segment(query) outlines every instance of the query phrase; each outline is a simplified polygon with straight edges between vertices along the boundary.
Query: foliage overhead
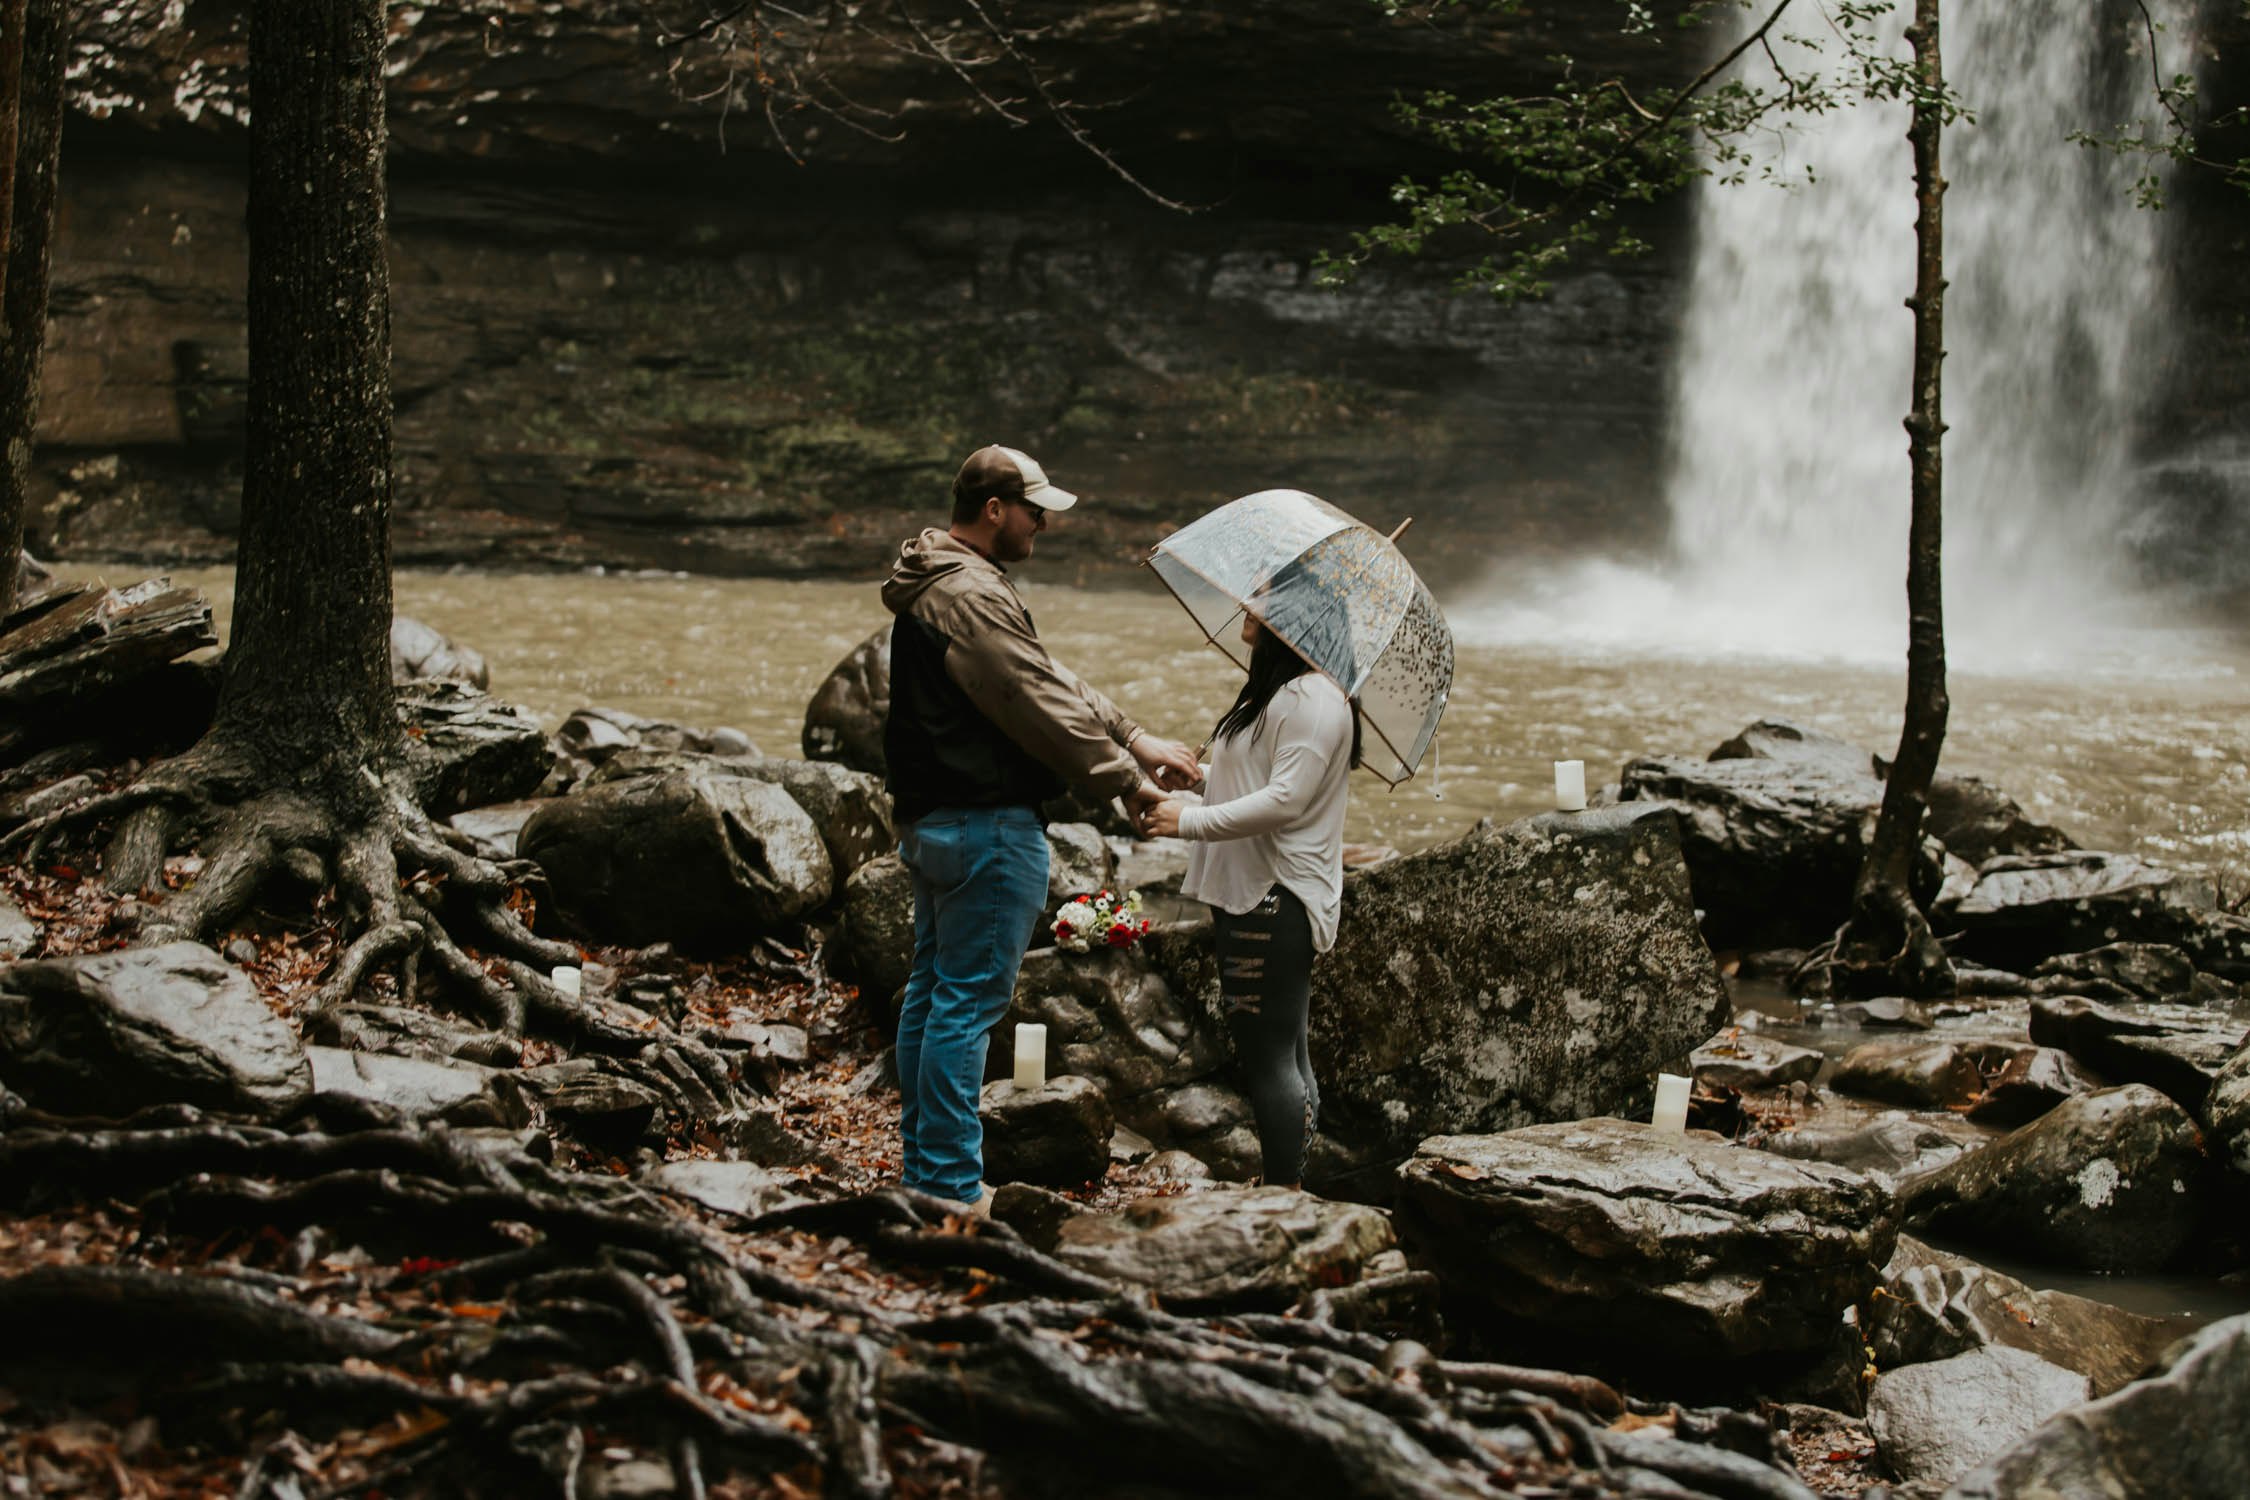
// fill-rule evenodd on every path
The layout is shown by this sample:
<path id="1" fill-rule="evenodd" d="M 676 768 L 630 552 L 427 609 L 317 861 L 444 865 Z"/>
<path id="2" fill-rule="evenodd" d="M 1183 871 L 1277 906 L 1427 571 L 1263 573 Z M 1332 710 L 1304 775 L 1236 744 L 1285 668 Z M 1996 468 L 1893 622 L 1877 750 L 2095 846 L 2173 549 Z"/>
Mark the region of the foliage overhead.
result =
<path id="1" fill-rule="evenodd" d="M 1438 242 L 1481 241 L 1485 253 L 1457 278 L 1457 286 L 1510 300 L 1545 293 L 1555 272 L 1584 255 L 1631 256 L 1649 248 L 1629 222 L 1630 206 L 1654 202 L 1701 176 L 1737 184 L 1753 178 L 1786 187 L 1813 181 L 1812 165 L 1785 166 L 1755 148 L 1761 140 L 1798 121 L 1869 101 L 1937 105 L 1945 124 L 1974 119 L 1968 104 L 1949 90 L 1925 102 L 1887 0 L 1609 0 L 1615 9 L 1623 56 L 1653 65 L 1663 47 L 1700 46 L 1716 58 L 1684 86 L 1637 91 L 1615 67 L 1597 73 L 1567 54 L 1552 56 L 1543 88 L 1477 100 L 1435 90 L 1395 103 L 1400 123 L 1457 156 L 1462 164 L 1432 179 L 1402 179 L 1391 191 L 1396 217 L 1356 234 L 1350 250 L 1322 258 L 1323 282 L 1338 285 L 1378 257 L 1420 255 Z M 2074 134 L 2082 143 L 2151 157 L 2135 193 L 2145 204 L 2158 207 L 2157 158 L 2210 166 L 2250 189 L 2250 159 L 2229 163 L 2207 157 L 2198 142 L 2246 120 L 2243 109 L 2201 119 L 2192 74 L 2165 75 L 2157 54 L 2163 29 L 2140 9 L 2161 123 Z M 1531 24 L 1535 0 L 1374 0 L 1387 14 L 1436 26 L 1477 13 L 1498 25 Z"/>

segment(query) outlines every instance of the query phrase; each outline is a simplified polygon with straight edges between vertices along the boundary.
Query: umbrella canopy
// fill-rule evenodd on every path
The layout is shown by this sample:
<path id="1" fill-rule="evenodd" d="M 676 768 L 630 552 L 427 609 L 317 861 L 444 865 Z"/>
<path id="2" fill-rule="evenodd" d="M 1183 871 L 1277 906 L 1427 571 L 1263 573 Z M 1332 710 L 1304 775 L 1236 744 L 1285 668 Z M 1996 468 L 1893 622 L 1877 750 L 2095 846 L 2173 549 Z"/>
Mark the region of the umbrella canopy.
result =
<path id="1" fill-rule="evenodd" d="M 1413 775 L 1430 744 L 1449 694 L 1455 656 L 1451 631 L 1425 585 L 1390 540 L 1329 503 L 1298 490 L 1268 490 L 1233 500 L 1162 540 L 1148 562 L 1218 647 L 1247 669 L 1247 650 L 1228 626 L 1245 609 L 1357 702 L 1372 744 L 1363 736 L 1363 762 L 1393 786 Z"/>

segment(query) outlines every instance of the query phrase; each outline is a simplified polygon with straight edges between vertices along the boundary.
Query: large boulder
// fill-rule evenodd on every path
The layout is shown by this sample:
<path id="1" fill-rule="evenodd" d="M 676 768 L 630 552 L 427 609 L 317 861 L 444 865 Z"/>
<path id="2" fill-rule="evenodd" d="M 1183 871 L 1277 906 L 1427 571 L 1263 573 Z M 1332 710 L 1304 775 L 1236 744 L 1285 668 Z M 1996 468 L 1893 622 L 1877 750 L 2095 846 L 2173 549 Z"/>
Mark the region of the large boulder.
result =
<path id="1" fill-rule="evenodd" d="M 584 779 L 587 786 L 669 772 L 687 766 L 701 766 L 719 774 L 767 782 L 780 787 L 809 815 L 820 832 L 837 879 L 842 880 L 868 862 L 893 851 L 897 843 L 890 798 L 879 778 L 828 762 L 749 756 L 715 756 L 699 751 L 634 749 L 617 752 Z"/>
<path id="2" fill-rule="evenodd" d="M 1937 1250 L 1910 1235 L 1901 1235 L 1878 1289 L 1860 1306 L 1860 1327 L 1873 1362 L 1880 1370 L 1947 1359 L 1980 1348 L 1997 1345 L 2024 1351 L 2087 1378 L 2094 1394 L 2105 1395 L 2138 1377 L 2178 1335 L 2177 1325 L 2167 1319 L 2145 1316 L 2095 1300 L 2053 1290 L 2039 1290 L 1974 1261 Z"/>
<path id="3" fill-rule="evenodd" d="M 2250 1044 L 2237 1051 L 2219 1073 L 2206 1102 L 2207 1118 L 2216 1149 L 2237 1172 L 2250 1173 Z"/>
<path id="4" fill-rule="evenodd" d="M 1166 971 L 1197 973 L 1193 959 L 1208 959 L 1208 935 L 1174 934 L 1147 941 L 1135 949 L 1076 954 L 1053 948 L 1032 951 L 1023 961 L 1014 1001 L 997 1035 L 1010 1036 L 1015 1023 L 1032 1022 L 1047 1025 L 1050 1071 L 1087 1079 L 1099 1089 L 1119 1122 L 1161 1149 L 1186 1149 L 1224 1177 L 1246 1177 L 1258 1170 L 1258 1145 L 1248 1103 L 1224 1073 L 1231 1050 L 1222 1030 Z M 994 1047 L 987 1060 L 987 1079 L 1007 1078 L 1012 1062 L 1004 1047 Z"/>
<path id="5" fill-rule="evenodd" d="M 1100 830 L 1088 823 L 1049 823 L 1046 832 L 1050 855 L 1049 891 L 1046 912 L 1048 918 L 1067 899 L 1115 888 L 1118 860 Z M 1051 941 L 1051 932 L 1044 918 L 1035 936 L 1035 942 Z"/>
<path id="6" fill-rule="evenodd" d="M 858 645 L 825 677 L 808 705 L 802 735 L 802 752 L 809 759 L 837 762 L 856 770 L 880 775 L 886 767 L 883 739 L 889 709 L 891 625 L 887 622 Z"/>
<path id="7" fill-rule="evenodd" d="M 2144 1083 L 2161 1091 L 2191 1114 L 2203 1118 L 2209 1093 L 2221 1070 L 2246 1040 L 2243 1025 L 2195 1008 L 2139 1006 L 2129 1011 L 2081 999 L 2064 997 L 2035 1000 L 2030 1011 L 2030 1035 L 2035 1042 L 2062 1050 L 2092 1070 L 2118 1082 Z"/>
<path id="8" fill-rule="evenodd" d="M 1765 948 L 1809 945 L 1830 936 L 1846 911 L 1864 850 L 1865 833 L 1883 796 L 1872 755 L 1856 746 L 1776 721 L 1762 721 L 1719 748 L 1709 760 L 1683 756 L 1643 757 L 1624 766 L 1618 795 L 1623 803 L 1668 805 L 1679 813 L 1682 848 L 1708 938 L 1719 946 Z"/>
<path id="9" fill-rule="evenodd" d="M 778 785 L 697 765 L 597 785 L 554 800 L 523 824 L 518 851 L 544 868 L 558 910 L 582 931 L 607 940 L 638 945 L 664 941 L 705 949 L 733 949 L 757 934 L 776 931 L 829 900 L 835 877 L 825 845 L 811 817 Z"/>
<path id="10" fill-rule="evenodd" d="M 1913 1365 L 1879 1374 L 1869 1395 L 1867 1419 L 1884 1464 L 1894 1476 L 1912 1485 L 1944 1485 L 2023 1438 L 2056 1414 L 2084 1402 L 2089 1392 L 2086 1378 L 2014 1347 L 1980 1347 L 1938 1362 Z"/>
<path id="11" fill-rule="evenodd" d="M 1976 961 L 2028 973 L 2045 960 L 2121 942 L 2167 945 L 2183 951 L 2199 968 L 2236 980 L 2250 975 L 2250 922 L 2218 911 L 2215 889 L 2207 878 L 2154 865 L 2128 854 L 2073 851 L 1994 858 L 1980 867 L 1974 884 L 1960 899 L 1940 908 L 1944 923 L 1962 932 L 1956 951 Z"/>
<path id="12" fill-rule="evenodd" d="M 433 627 L 404 615 L 394 615 L 390 632 L 389 655 L 393 681 L 400 684 L 420 680 L 451 680 L 481 690 L 489 689 L 489 669 L 480 652 L 458 645 Z"/>
<path id="13" fill-rule="evenodd" d="M 1913 1181 L 1901 1194 L 1907 1221 L 1958 1239 L 2001 1247 L 2016 1255 L 2106 1273 L 2152 1271 L 2171 1263 L 2194 1239 L 2207 1203 L 2206 1163 L 2195 1122 L 2171 1100 L 2145 1085 L 2128 1085 L 2068 1100 L 2033 1123 Z"/>
<path id="14" fill-rule="evenodd" d="M 2034 971 L 2041 993 L 2072 994 L 2117 1002 L 2185 999 L 2195 995 L 2197 974 L 2192 960 L 2178 948 L 2156 943 L 2120 942 L 2079 953 L 2061 955 L 2039 962 Z"/>
<path id="15" fill-rule="evenodd" d="M 2250 1424 L 2241 1419 L 2250 1408 L 2250 1314 L 2211 1324 L 2172 1347 L 2158 1371 L 2106 1397 L 2063 1413 L 1953 1485 L 1945 1500 L 2027 1500 L 2033 1496 L 2062 1500 L 2230 1500 L 2244 1493 L 2244 1476 L 2250 1474 Z"/>
<path id="16" fill-rule="evenodd" d="M 1021 1182 L 1060 1188 L 1076 1188 L 1101 1178 L 1108 1168 L 1114 1119 L 1107 1100 L 1098 1086 L 1083 1077 L 1053 1077 L 1038 1089 L 1019 1089 L 1011 1079 L 986 1084 L 980 1095 L 979 1111 L 984 1131 L 985 1177 L 990 1183 Z"/>
<path id="17" fill-rule="evenodd" d="M 1399 1232 L 1440 1275 L 1450 1295 L 1492 1320 L 1586 1339 L 1641 1362 L 1674 1363 L 1825 1351 L 1845 1312 L 1869 1292 L 1892 1253 L 1896 1225 L 1891 1193 L 1873 1177 L 1608 1118 L 1483 1135 L 1426 1139 L 1400 1170 Z"/>
<path id="18" fill-rule="evenodd" d="M 1638 1108 L 1656 1066 L 1684 1055 L 1723 1025 L 1730 1013 L 1722 978 L 1697 928 L 1676 820 L 1664 809 L 1625 807 L 1536 817 L 1501 829 L 1481 824 L 1462 838 L 1347 877 L 1338 943 L 1314 970 L 1310 1048 L 1323 1095 L 1324 1129 L 1403 1154 L 1426 1135 L 1482 1132 Z"/>
<path id="19" fill-rule="evenodd" d="M 2053 853 L 2077 847 L 2061 830 L 2036 822 L 2006 793 L 1977 777 L 1941 775 L 1935 777 L 1929 791 L 1924 833 L 1938 840 L 1950 854 L 1974 866 L 1998 856 Z"/>
<path id="20" fill-rule="evenodd" d="M 309 1099 L 315 1083 L 303 1047 L 237 968 L 200 944 L 182 941 L 156 947 L 19 963 L 0 969 L 0 1076 L 24 1098 L 57 1113 L 121 1116 L 151 1105 L 180 1103 L 224 1113 L 270 1118 L 285 1115 Z"/>
<path id="21" fill-rule="evenodd" d="M 893 1013 L 889 1001 L 908 980 L 914 949 L 913 877 L 895 853 L 871 861 L 854 871 L 844 883 L 843 918 L 834 952 L 840 957 L 839 972 L 856 982 L 870 1004 L 870 1013 L 887 1022 Z"/>
<path id="22" fill-rule="evenodd" d="M 1355 1283 L 1371 1259 L 1394 1246 L 1395 1237 L 1388 1217 L 1374 1208 L 1325 1200 L 1291 1188 L 1214 1186 L 1178 1196 L 1141 1198 L 1114 1215 L 1082 1215 L 1062 1224 L 1054 1251 L 1056 1258 L 1090 1272 L 1151 1290 L 1165 1307 L 1183 1312 L 1280 1311 L 1314 1290 Z"/>
<path id="23" fill-rule="evenodd" d="M 421 806 L 441 818 L 462 810 L 525 798 L 539 787 L 551 768 L 551 753 L 544 731 L 528 711 L 451 680 L 420 680 L 394 689 L 400 717 L 406 728 L 405 765 Z"/>

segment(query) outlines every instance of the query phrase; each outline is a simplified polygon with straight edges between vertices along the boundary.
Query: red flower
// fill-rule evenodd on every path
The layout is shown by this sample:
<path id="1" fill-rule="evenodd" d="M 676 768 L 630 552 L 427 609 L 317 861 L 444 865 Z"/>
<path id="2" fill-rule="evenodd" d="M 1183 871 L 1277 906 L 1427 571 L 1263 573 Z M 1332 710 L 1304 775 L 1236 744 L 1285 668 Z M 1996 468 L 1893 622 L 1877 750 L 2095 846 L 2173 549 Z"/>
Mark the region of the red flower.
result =
<path id="1" fill-rule="evenodd" d="M 1111 927 L 1106 940 L 1109 946 L 1122 948 L 1130 945 L 1139 934 L 1126 924 L 1121 923 Z"/>

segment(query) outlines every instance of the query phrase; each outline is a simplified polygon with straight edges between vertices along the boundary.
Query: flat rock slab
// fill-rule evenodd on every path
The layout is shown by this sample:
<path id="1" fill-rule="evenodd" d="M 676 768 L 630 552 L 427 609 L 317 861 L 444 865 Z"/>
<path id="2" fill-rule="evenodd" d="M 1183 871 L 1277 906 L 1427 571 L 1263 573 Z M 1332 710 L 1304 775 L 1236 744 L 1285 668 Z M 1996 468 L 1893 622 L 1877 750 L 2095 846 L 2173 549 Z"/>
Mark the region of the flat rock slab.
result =
<path id="1" fill-rule="evenodd" d="M 1818 1089 L 1800 1098 L 1795 1089 L 1786 1095 L 1760 1096 L 1746 1101 L 1759 1122 L 1741 1136 L 1741 1144 L 1795 1160 L 1820 1162 L 1868 1173 L 1893 1184 L 1939 1166 L 1992 1140 L 1991 1132 L 1949 1113 L 1914 1112 Z"/>
<path id="2" fill-rule="evenodd" d="M 396 1111 L 410 1121 L 440 1120 L 453 1125 L 516 1127 L 527 1123 L 530 1114 L 512 1080 L 498 1070 L 458 1060 L 433 1060 L 316 1046 L 305 1049 L 312 1068 L 314 1092 L 377 1104 Z"/>
<path id="3" fill-rule="evenodd" d="M 1289 1188 L 1216 1186 L 1175 1196 L 1140 1199 L 1113 1215 L 1085 1215 L 1061 1225 L 1054 1254 L 1082 1270 L 1151 1289 L 1168 1309 L 1208 1312 L 1285 1309 L 1313 1290 L 1356 1283 L 1367 1262 L 1396 1243 L 1389 1217 L 1363 1205 L 1333 1202 Z"/>
<path id="4" fill-rule="evenodd" d="M 2158 1089 L 2191 1114 L 2202 1119 L 2209 1093 L 2221 1069 L 2246 1042 L 2244 1026 L 2193 1007 L 2159 1006 L 2114 1007 L 2083 999 L 2050 997 L 2032 1002 L 2029 1033 L 2035 1042 L 2063 1050 L 2090 1069 L 2117 1083 L 2142 1083 Z"/>
<path id="5" fill-rule="evenodd" d="M 464 809 L 523 798 L 540 786 L 553 762 L 545 731 L 528 711 L 453 680 L 418 680 L 395 689 L 399 715 L 410 731 L 404 742 L 406 766 L 423 808 L 440 818 Z"/>
<path id="6" fill-rule="evenodd" d="M 651 1185 L 693 1201 L 713 1211 L 748 1218 L 813 1201 L 813 1196 L 797 1178 L 751 1162 L 686 1160 L 663 1163 L 649 1171 L 645 1178 Z"/>
<path id="7" fill-rule="evenodd" d="M 2207 1168 L 2196 1123 L 2172 1101 L 2146 1085 L 2128 1085 L 2069 1100 L 2034 1122 L 1913 1182 L 1901 1194 L 1908 1221 L 1972 1243 L 1989 1244 L 2051 1263 L 2108 1273 L 2151 1271 L 2167 1265 L 2194 1240 L 2207 1206 Z"/>
<path id="8" fill-rule="evenodd" d="M 272 1118 L 288 1113 L 309 1098 L 316 1084 L 303 1048 L 239 970 L 197 942 L 176 942 L 157 947 L 15 964 L 0 972 L 0 1055 L 12 1088 L 56 1112 L 119 1115 L 158 1103 L 182 1103 L 226 1113 Z"/>
<path id="9" fill-rule="evenodd" d="M 1954 1485 L 1945 1500 L 2027 1500 L 2036 1496 L 2061 1500 L 2215 1500 L 2243 1495 L 2250 1470 L 2250 1374 L 2250 1314 L 2213 1323 L 2171 1348 L 2158 1372 L 2099 1400 L 2064 1412 Z"/>
<path id="10" fill-rule="evenodd" d="M 1690 1056 L 1690 1070 L 1695 1081 L 1706 1086 L 1737 1090 L 1771 1090 L 1796 1082 L 1812 1082 L 1826 1060 L 1821 1052 L 1733 1028 L 1698 1047 Z"/>
<path id="11" fill-rule="evenodd" d="M 1828 1084 L 1838 1092 L 1913 1108 L 1939 1109 L 1966 1104 L 1983 1092 L 1984 1078 L 1974 1059 L 1961 1046 L 1944 1040 L 1868 1042 L 1852 1049 L 1839 1062 Z"/>
<path id="12" fill-rule="evenodd" d="M 1963 931 L 1958 950 L 1969 957 L 2027 974 L 2049 959 L 2119 943 L 2159 944 L 2182 950 L 2198 967 L 2235 978 L 2250 955 L 2250 924 L 2217 912 L 2216 892 L 2207 878 L 2148 863 L 2131 855 L 2076 850 L 2036 855 L 2003 856 L 1984 863 L 1966 895 L 1940 912 L 1942 922 Z"/>
<path id="13" fill-rule="evenodd" d="M 2062 1292 L 2037 1289 L 1974 1261 L 1940 1251 L 1909 1235 L 1901 1235 L 1878 1292 L 1861 1305 L 1861 1327 L 1876 1367 L 1885 1370 L 1947 1358 L 1994 1344 L 2022 1350 L 2087 1378 L 2095 1395 L 2106 1395 L 2141 1375 L 2178 1336 L 2178 1324 Z"/>
<path id="14" fill-rule="evenodd" d="M 1867 1420 L 1885 1465 L 1901 1480 L 1926 1486 L 1947 1484 L 2032 1432 L 2057 1413 L 2085 1402 L 2089 1392 L 2086 1378 L 2016 1348 L 1984 1347 L 1937 1362 L 1912 1365 L 1879 1374 L 1870 1393 Z"/>
<path id="15" fill-rule="evenodd" d="M 1870 1290 L 1891 1254 L 1897 1226 L 1890 1191 L 1869 1175 L 1816 1163 L 1797 1162 L 1693 1136 L 1658 1133 L 1631 1121 L 1597 1119 L 1489 1135 L 1433 1138 L 1400 1168 L 1400 1232 L 1439 1272 L 1449 1292 L 1507 1320 L 1566 1330 L 1665 1359 L 1722 1359 L 1827 1348 L 1844 1312 Z"/>

